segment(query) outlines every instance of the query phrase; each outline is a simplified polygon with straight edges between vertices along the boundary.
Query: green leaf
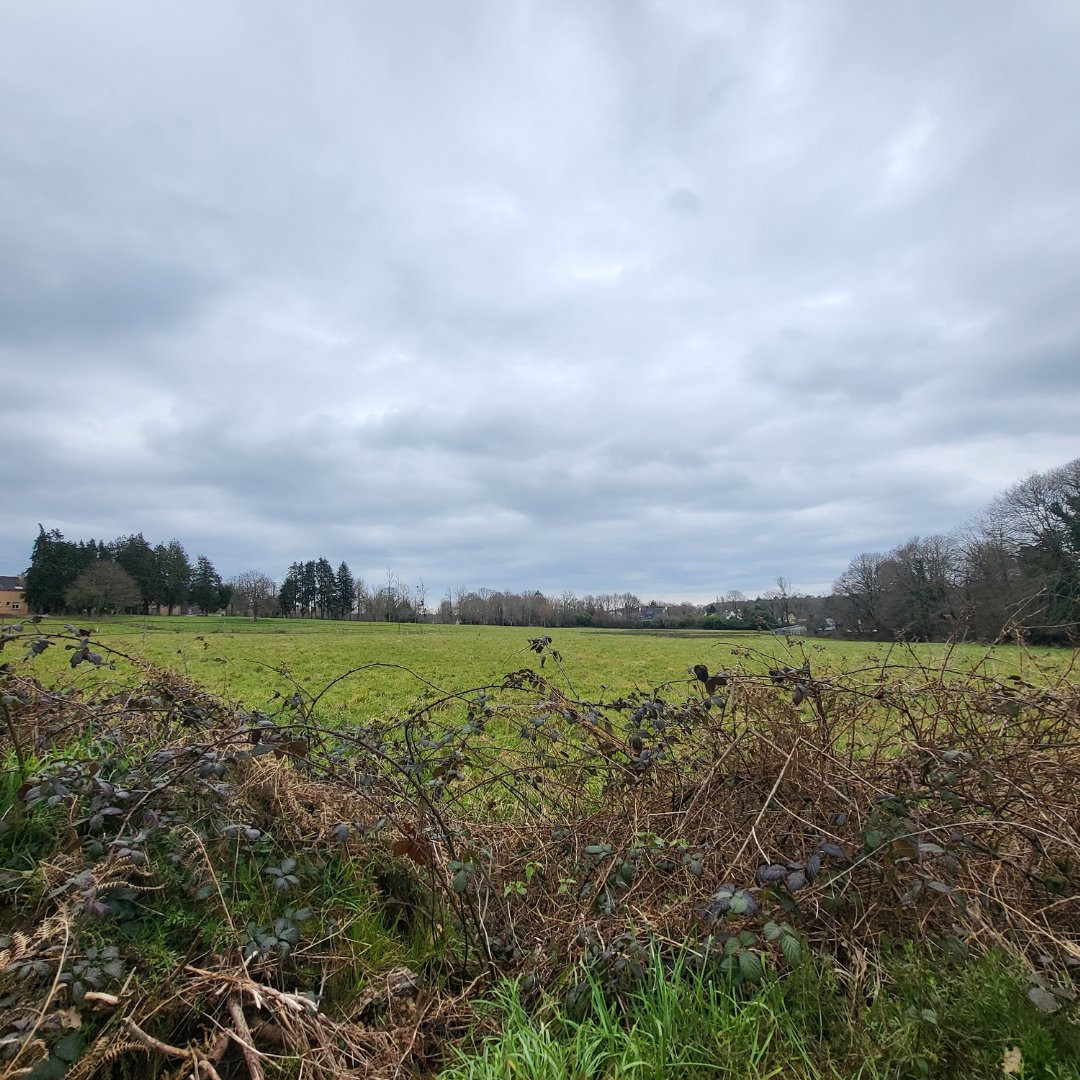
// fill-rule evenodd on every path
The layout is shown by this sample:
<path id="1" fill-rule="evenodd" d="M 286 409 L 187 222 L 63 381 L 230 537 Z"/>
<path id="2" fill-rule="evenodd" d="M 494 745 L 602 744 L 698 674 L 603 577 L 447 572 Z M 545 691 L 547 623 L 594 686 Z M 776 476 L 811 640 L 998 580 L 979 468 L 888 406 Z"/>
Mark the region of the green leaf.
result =
<path id="1" fill-rule="evenodd" d="M 797 966 L 801 959 L 801 945 L 799 940 L 796 936 L 786 933 L 780 938 L 781 946 L 781 950 L 787 963 L 792 967 Z"/>
<path id="2" fill-rule="evenodd" d="M 458 893 L 464 893 L 468 885 L 469 873 L 468 869 L 462 868 L 455 873 L 452 880 L 452 887 Z"/>
<path id="3" fill-rule="evenodd" d="M 741 976 L 748 981 L 758 981 L 764 976 L 765 966 L 761 955 L 756 952 L 747 950 L 739 953 L 738 961 Z"/>
<path id="4" fill-rule="evenodd" d="M 82 1054 L 85 1048 L 86 1037 L 79 1031 L 75 1031 L 58 1041 L 53 1048 L 54 1056 L 67 1063 L 74 1063 Z"/>

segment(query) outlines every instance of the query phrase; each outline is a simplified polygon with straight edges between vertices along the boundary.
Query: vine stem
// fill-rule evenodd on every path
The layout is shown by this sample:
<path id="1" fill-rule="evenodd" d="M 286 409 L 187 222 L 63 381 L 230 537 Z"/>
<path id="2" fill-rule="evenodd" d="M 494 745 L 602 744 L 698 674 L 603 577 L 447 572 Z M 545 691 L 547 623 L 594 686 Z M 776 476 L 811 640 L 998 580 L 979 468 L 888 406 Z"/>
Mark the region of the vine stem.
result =
<path id="1" fill-rule="evenodd" d="M 26 779 L 27 766 L 25 756 L 20 742 L 17 736 L 11 716 L 8 703 L 0 701 L 0 707 L 3 711 L 5 721 L 16 757 L 19 769 L 20 782 Z"/>

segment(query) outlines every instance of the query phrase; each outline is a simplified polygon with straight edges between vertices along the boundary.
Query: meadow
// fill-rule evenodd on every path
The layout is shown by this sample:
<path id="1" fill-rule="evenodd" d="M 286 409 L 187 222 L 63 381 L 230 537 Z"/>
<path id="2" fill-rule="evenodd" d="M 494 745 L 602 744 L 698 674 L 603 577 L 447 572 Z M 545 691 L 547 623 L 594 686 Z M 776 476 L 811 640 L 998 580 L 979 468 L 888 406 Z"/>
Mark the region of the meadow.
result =
<path id="1" fill-rule="evenodd" d="M 570 696 L 590 701 L 670 686 L 682 691 L 694 681 L 688 669 L 701 663 L 713 670 L 739 670 L 761 673 L 772 667 L 810 663 L 815 676 L 860 672 L 869 680 L 891 671 L 945 671 L 958 680 L 975 675 L 997 680 L 1015 674 L 1039 683 L 1057 680 L 1073 661 L 1073 652 L 1059 649 L 1019 649 L 1011 645 L 882 643 L 823 638 L 779 638 L 772 634 L 508 627 L 194 617 L 111 617 L 91 621 L 94 640 L 120 653 L 191 677 L 211 692 L 258 709 L 272 705 L 275 693 L 287 697 L 300 686 L 314 694 L 347 672 L 368 667 L 336 685 L 323 699 L 322 706 L 354 721 L 389 718 L 416 707 L 419 701 L 496 683 L 515 668 L 540 667 L 528 641 L 547 634 L 561 659 L 548 672 Z M 58 651 L 36 660 L 37 668 L 70 686 L 90 686 L 107 677 L 134 678 L 133 668 L 122 664 L 114 674 L 85 666 L 71 673 L 65 655 Z M 43 630 L 61 632 L 66 620 L 44 620 Z"/>
<path id="2" fill-rule="evenodd" d="M 1070 651 L 777 638 L 768 635 L 180 618 L 108 619 L 67 629 L 62 619 L 0 630 L 4 769 L 0 798 L 0 1076 L 217 1077 L 547 1076 L 1080 1077 L 1076 990 L 1080 961 L 1080 700 Z"/>

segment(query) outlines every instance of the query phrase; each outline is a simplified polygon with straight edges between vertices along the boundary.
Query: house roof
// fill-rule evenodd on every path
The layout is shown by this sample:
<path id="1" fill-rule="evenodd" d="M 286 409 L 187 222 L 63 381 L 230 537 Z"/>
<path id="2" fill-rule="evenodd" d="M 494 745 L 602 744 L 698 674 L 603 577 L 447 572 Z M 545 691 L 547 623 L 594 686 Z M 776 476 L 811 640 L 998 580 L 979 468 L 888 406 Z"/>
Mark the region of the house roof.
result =
<path id="1" fill-rule="evenodd" d="M 23 587 L 18 577 L 14 576 L 6 576 L 0 575 L 0 591 L 22 591 Z"/>

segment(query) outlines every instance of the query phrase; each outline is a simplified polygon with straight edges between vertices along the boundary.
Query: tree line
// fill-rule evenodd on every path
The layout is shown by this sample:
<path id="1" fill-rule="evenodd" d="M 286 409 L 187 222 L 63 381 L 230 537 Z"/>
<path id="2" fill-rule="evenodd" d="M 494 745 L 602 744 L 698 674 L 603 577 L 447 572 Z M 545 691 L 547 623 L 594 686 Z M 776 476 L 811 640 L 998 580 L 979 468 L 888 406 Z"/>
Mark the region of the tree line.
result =
<path id="1" fill-rule="evenodd" d="M 1002 493 L 972 522 L 951 534 L 911 538 L 885 554 L 870 552 L 857 555 L 833 585 L 833 605 L 838 623 L 855 632 L 925 640 L 964 639 L 994 640 L 1019 634 L 1035 642 L 1072 642 L 1080 633 L 1080 458 L 1063 466 L 1028 476 Z"/>
<path id="2" fill-rule="evenodd" d="M 179 539 L 151 545 L 142 533 L 121 536 L 112 541 L 69 541 L 56 529 L 47 531 L 41 525 L 32 549 L 30 565 L 24 577 L 24 592 L 29 610 L 44 614 L 87 612 L 94 614 L 130 613 L 145 614 L 170 614 L 191 607 L 207 613 L 225 610 L 256 615 L 269 613 L 276 590 L 273 580 L 258 571 L 248 571 L 225 582 L 207 555 L 199 553 L 193 564 Z"/>
<path id="3" fill-rule="evenodd" d="M 369 587 L 361 577 L 354 577 L 346 561 L 342 561 L 335 570 L 326 557 L 291 563 L 277 596 L 277 612 L 284 617 L 293 617 L 405 622 L 428 621 L 431 617 L 427 605 L 427 592 L 423 577 L 413 588 L 404 583 L 389 568 L 380 584 Z"/>
<path id="4" fill-rule="evenodd" d="M 204 553 L 192 563 L 179 539 L 151 545 L 140 532 L 110 541 L 67 541 L 58 530 L 39 529 L 24 584 L 29 609 L 46 614 L 73 611 L 169 613 L 185 609 L 261 616 L 560 627 L 571 626 L 771 630 L 799 625 L 808 631 L 927 640 L 965 639 L 992 640 L 1021 634 L 1036 642 L 1073 642 L 1080 633 L 1080 464 L 1079 460 L 1021 480 L 995 499 L 976 520 L 950 534 L 910 538 L 886 553 L 864 552 L 854 557 L 826 596 L 797 595 L 788 578 L 777 576 L 775 587 L 752 599 L 733 589 L 705 605 L 648 601 L 628 592 L 578 596 L 570 591 L 551 596 L 537 590 L 452 589 L 430 610 L 424 580 L 410 587 L 388 569 L 383 579 L 370 587 L 342 561 L 335 568 L 325 556 L 292 563 L 280 585 L 257 569 L 224 581 Z"/>

